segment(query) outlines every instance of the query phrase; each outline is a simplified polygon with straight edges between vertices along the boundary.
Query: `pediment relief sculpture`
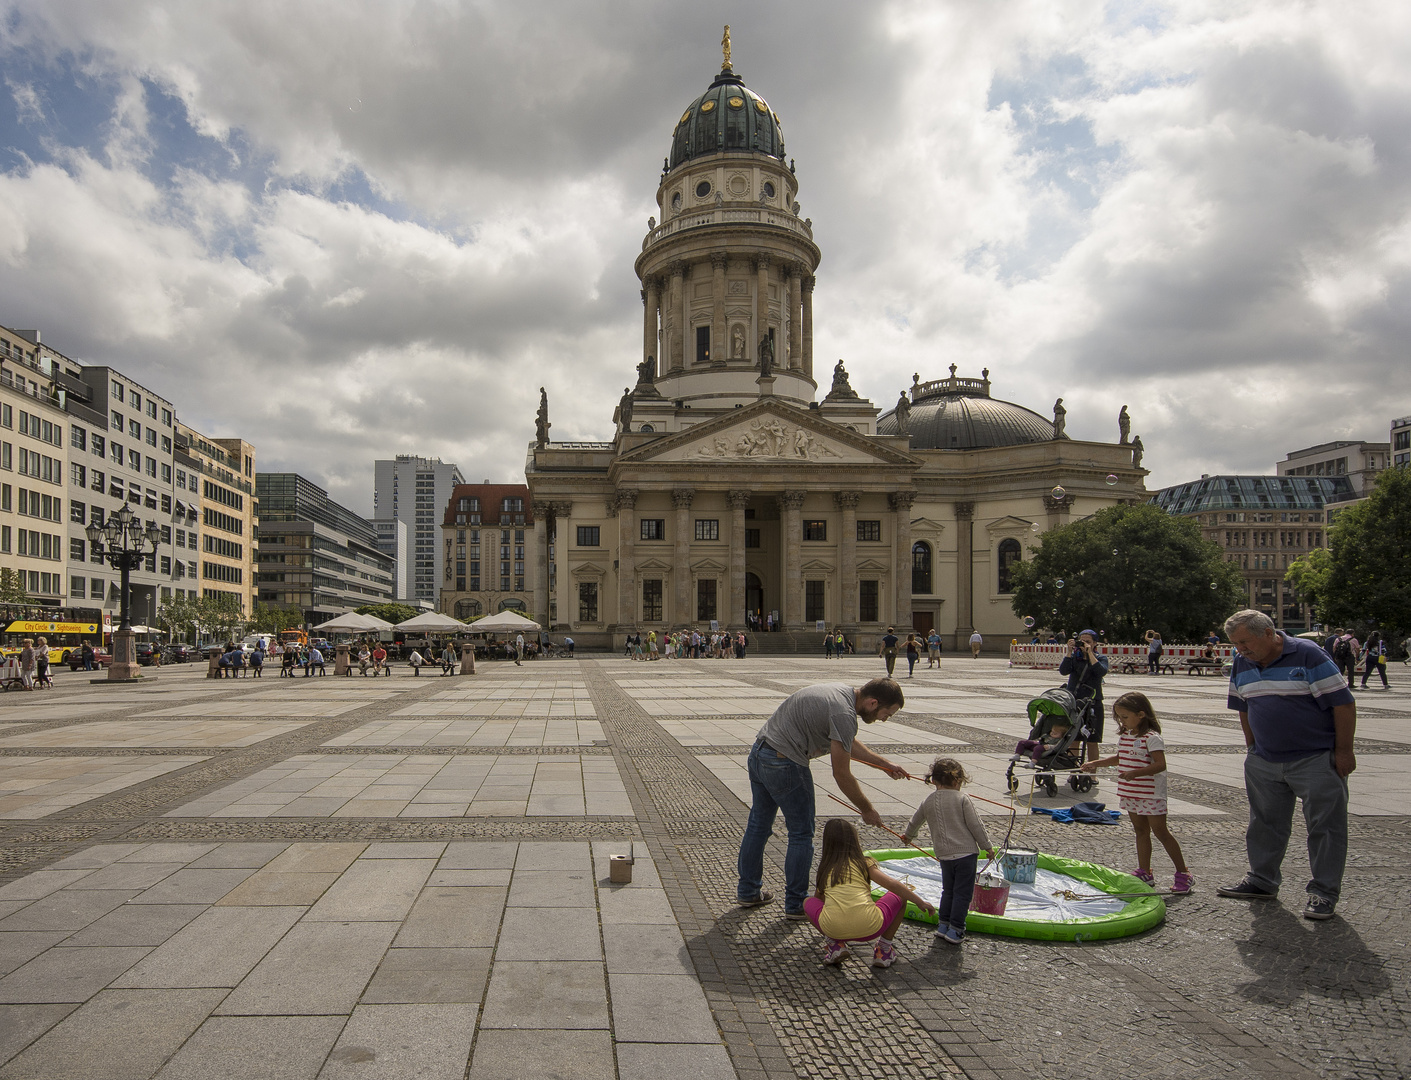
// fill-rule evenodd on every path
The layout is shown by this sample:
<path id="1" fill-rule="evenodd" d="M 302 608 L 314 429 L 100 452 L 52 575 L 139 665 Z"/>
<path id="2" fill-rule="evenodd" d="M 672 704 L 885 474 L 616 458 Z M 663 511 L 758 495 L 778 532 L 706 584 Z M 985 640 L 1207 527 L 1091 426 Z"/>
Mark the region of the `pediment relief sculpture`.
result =
<path id="1" fill-rule="evenodd" d="M 777 459 L 801 461 L 815 461 L 841 457 L 833 448 L 809 431 L 776 418 L 763 418 L 754 421 L 747 428 L 716 436 L 709 445 L 700 447 L 696 453 L 703 457 L 722 459 Z"/>

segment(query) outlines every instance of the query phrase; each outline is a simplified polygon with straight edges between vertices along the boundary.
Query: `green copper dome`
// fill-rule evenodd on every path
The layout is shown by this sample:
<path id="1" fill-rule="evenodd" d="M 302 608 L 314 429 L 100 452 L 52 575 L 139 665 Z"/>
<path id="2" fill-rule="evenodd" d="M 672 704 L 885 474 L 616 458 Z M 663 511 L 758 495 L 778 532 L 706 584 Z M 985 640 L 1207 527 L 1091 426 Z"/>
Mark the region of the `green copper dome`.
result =
<path id="1" fill-rule="evenodd" d="M 715 79 L 707 91 L 688 106 L 675 127 L 669 162 L 670 170 L 694 158 L 730 151 L 763 153 L 783 161 L 784 157 L 784 141 L 779 121 L 766 102 L 746 87 L 740 77 L 730 70 L 723 70 Z"/>

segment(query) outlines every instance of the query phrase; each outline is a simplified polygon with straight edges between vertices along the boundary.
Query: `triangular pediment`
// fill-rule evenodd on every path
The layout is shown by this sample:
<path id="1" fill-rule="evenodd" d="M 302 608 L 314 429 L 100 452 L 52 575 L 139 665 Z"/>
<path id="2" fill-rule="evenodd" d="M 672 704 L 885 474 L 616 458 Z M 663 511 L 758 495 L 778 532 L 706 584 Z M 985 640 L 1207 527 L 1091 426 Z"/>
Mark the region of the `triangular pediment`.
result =
<path id="1" fill-rule="evenodd" d="M 574 573 L 586 575 L 604 575 L 606 571 L 604 567 L 591 562 L 573 564 L 572 569 Z"/>
<path id="2" fill-rule="evenodd" d="M 834 564 L 819 560 L 810 560 L 804 562 L 801 567 L 803 571 L 826 572 L 831 572 L 835 570 Z"/>
<path id="3" fill-rule="evenodd" d="M 918 466 L 919 461 L 879 441 L 828 420 L 816 410 L 802 409 L 771 399 L 763 399 L 750 405 L 638 447 L 620 456 L 618 466 L 642 462 L 705 465 L 765 465 L 776 468 L 782 465 L 829 465 Z"/>
<path id="4" fill-rule="evenodd" d="M 656 558 L 643 559 L 636 562 L 635 566 L 638 571 L 643 571 L 648 570 L 662 572 L 670 572 L 673 568 L 673 564 Z"/>
<path id="5" fill-rule="evenodd" d="M 1031 520 L 1024 519 L 1013 516 L 1007 516 L 988 523 L 985 527 L 990 534 L 1022 532 L 1030 530 L 1033 523 Z"/>
<path id="6" fill-rule="evenodd" d="M 944 531 L 946 527 L 943 523 L 927 517 L 913 518 L 910 523 L 913 532 L 920 532 L 938 534 Z"/>
<path id="7" fill-rule="evenodd" d="M 692 563 L 690 568 L 694 572 L 723 572 L 727 570 L 727 565 L 715 559 L 707 558 Z"/>
<path id="8" fill-rule="evenodd" d="M 863 559 L 858 561 L 857 568 L 860 571 L 869 571 L 884 572 L 889 571 L 890 567 L 886 563 L 871 559 Z"/>

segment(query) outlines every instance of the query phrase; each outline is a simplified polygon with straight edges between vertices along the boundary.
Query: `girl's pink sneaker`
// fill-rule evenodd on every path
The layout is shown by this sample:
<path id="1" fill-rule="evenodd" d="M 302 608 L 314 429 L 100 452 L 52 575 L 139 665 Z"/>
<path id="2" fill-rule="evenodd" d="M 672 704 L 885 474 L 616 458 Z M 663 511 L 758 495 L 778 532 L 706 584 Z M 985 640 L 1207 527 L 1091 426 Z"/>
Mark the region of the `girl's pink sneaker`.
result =
<path id="1" fill-rule="evenodd" d="M 1138 878 L 1148 885 L 1154 887 L 1154 876 L 1151 870 L 1147 869 L 1137 869 L 1132 871 L 1132 875 Z"/>
<path id="2" fill-rule="evenodd" d="M 1188 872 L 1176 872 L 1174 878 L 1172 889 L 1173 894 L 1184 895 L 1191 892 L 1194 881 L 1193 875 Z"/>

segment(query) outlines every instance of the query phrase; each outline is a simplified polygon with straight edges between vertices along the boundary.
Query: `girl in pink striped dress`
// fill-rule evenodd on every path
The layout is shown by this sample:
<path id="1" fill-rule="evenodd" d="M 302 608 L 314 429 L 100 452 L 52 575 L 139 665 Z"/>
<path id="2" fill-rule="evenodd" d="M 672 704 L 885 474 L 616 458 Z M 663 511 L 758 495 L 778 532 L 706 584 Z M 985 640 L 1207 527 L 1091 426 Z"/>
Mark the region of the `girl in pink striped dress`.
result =
<path id="1" fill-rule="evenodd" d="M 1118 793 L 1121 807 L 1130 815 L 1136 837 L 1138 868 L 1132 873 L 1149 885 L 1155 885 L 1151 868 L 1152 836 L 1156 837 L 1172 860 L 1176 870 L 1172 890 L 1176 894 L 1190 893 L 1194 880 L 1186 865 L 1179 845 L 1167 827 L 1167 784 L 1165 755 L 1160 726 L 1149 699 L 1139 691 L 1123 694 L 1113 705 L 1112 714 L 1120 726 L 1118 755 L 1082 764 L 1083 771 L 1095 771 L 1099 767 L 1116 765 L 1119 769 Z"/>

